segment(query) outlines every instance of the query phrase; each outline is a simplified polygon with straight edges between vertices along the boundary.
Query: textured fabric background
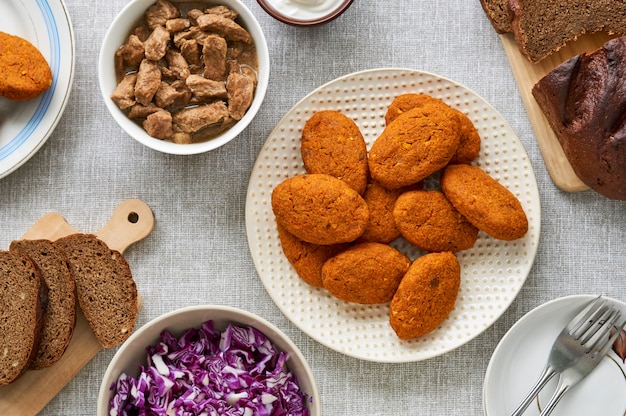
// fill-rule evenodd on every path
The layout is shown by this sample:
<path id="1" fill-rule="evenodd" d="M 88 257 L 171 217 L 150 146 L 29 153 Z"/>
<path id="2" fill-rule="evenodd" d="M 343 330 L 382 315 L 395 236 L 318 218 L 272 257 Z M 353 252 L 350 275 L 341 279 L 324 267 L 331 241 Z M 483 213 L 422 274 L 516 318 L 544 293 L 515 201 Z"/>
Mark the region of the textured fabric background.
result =
<path id="1" fill-rule="evenodd" d="M 163 313 L 188 305 L 214 303 L 244 308 L 271 321 L 290 336 L 308 360 L 316 376 L 325 415 L 482 415 L 482 384 L 490 356 L 502 336 L 525 313 L 544 302 L 567 294 L 602 293 L 626 301 L 626 258 L 622 250 L 626 242 L 625 203 L 611 201 L 592 192 L 566 193 L 555 187 L 548 174 L 499 39 L 486 18 L 478 0 L 415 1 L 411 0 L 382 1 L 356 0 L 344 15 L 327 25 L 307 29 L 290 27 L 272 19 L 252 0 L 242 0 L 258 18 L 267 38 L 271 57 L 271 79 L 264 104 L 255 120 L 236 140 L 210 153 L 194 156 L 174 156 L 157 153 L 132 140 L 116 124 L 105 109 L 97 81 L 97 63 L 100 46 L 108 25 L 128 1 L 122 0 L 94 1 L 65 0 L 72 20 L 76 44 L 76 72 L 70 101 L 55 132 L 34 157 L 12 174 L 0 180 L 0 248 L 7 248 L 11 240 L 19 237 L 39 218 L 50 211 L 60 212 L 77 230 L 90 231 L 101 229 L 118 203 L 128 198 L 141 198 L 152 208 L 157 222 L 151 235 L 125 252 L 144 301 L 138 320 L 139 326 Z M 540 243 L 534 266 L 520 294 L 503 316 L 473 341 L 445 355 L 422 362 L 399 364 L 380 364 L 347 357 L 316 343 L 282 315 L 261 284 L 249 253 L 244 216 L 247 184 L 256 156 L 274 126 L 293 105 L 312 90 L 340 76 L 356 71 L 382 67 L 401 67 L 431 72 L 454 80 L 480 94 L 507 119 L 524 144 L 536 173 L 541 199 L 542 218 Z M 101 378 L 116 349 L 101 351 L 43 411 L 42 415 L 94 415 Z"/>

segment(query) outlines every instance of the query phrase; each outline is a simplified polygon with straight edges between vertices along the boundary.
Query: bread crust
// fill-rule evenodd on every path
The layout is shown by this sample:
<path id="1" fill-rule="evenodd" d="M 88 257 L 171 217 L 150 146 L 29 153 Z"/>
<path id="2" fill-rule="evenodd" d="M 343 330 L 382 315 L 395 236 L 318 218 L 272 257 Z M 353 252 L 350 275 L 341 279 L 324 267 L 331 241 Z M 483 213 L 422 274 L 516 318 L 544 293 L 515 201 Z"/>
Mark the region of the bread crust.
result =
<path id="1" fill-rule="evenodd" d="M 500 34 L 511 32 L 511 25 L 512 15 L 509 6 L 509 0 L 480 0 L 483 9 L 489 20 L 496 32 Z"/>
<path id="2" fill-rule="evenodd" d="M 0 32 L 0 75 L 0 96 L 16 101 L 21 101 L 35 98 L 51 87 L 52 83 L 52 73 L 49 65 L 39 50 L 30 42 L 20 37 Z"/>

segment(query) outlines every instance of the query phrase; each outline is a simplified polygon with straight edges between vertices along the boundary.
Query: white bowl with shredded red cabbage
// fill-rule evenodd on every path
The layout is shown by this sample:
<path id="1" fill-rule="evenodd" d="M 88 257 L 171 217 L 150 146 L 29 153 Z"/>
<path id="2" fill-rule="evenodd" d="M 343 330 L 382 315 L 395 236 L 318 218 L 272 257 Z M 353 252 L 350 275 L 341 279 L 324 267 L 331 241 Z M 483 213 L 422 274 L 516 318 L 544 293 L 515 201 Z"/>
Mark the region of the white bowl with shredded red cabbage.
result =
<path id="1" fill-rule="evenodd" d="M 100 387 L 97 409 L 97 416 L 150 415 L 266 416 L 321 416 L 321 407 L 317 387 L 311 370 L 300 351 L 288 337 L 271 323 L 247 311 L 225 306 L 203 305 L 180 309 L 157 318 L 137 330 L 119 349 L 109 364 Z"/>

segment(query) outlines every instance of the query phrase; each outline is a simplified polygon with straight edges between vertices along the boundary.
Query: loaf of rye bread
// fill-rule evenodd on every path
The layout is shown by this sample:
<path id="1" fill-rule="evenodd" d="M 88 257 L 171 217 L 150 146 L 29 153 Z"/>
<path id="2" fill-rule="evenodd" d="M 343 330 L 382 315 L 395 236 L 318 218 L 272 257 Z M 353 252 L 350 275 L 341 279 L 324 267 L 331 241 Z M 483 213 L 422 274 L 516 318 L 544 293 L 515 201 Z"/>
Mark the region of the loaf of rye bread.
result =
<path id="1" fill-rule="evenodd" d="M 75 321 L 75 285 L 64 253 L 50 241 L 45 239 L 37 240 L 15 240 L 10 245 L 10 251 L 19 252 L 28 256 L 40 269 L 43 279 L 48 289 L 48 303 L 40 347 L 34 360 L 30 365 L 30 369 L 43 369 L 51 366 L 60 359 L 70 343 L 74 331 Z"/>
<path id="2" fill-rule="evenodd" d="M 29 366 L 35 357 L 38 350 L 45 318 L 45 313 L 47 305 L 47 290 L 39 270 L 29 257 L 20 253 L 1 250 L 0 256 L 0 386 L 6 385 L 17 379 Z"/>
<path id="3" fill-rule="evenodd" d="M 605 32 L 619 35 L 626 34 L 626 6 L 623 0 L 577 0 L 573 2 L 568 2 L 556 0 L 509 0 L 509 7 L 512 17 L 511 28 L 520 51 L 532 62 L 538 62 L 580 36 L 587 33 Z"/>
<path id="4" fill-rule="evenodd" d="M 507 33 L 511 32 L 511 25 L 512 15 L 508 4 L 510 0 L 480 0 L 483 9 L 497 33 Z"/>
<path id="5" fill-rule="evenodd" d="M 120 344 L 130 336 L 133 330 L 138 312 L 138 296 L 137 289 L 128 264 L 122 254 L 109 248 L 105 243 L 92 234 L 73 234 L 54 241 L 66 255 L 72 275 L 74 276 L 78 303 L 97 339 L 103 347 L 110 348 Z"/>
<path id="6" fill-rule="evenodd" d="M 540 80 L 532 89 L 532 93 L 555 133 L 571 166 L 578 177 L 588 186 L 608 198 L 619 200 L 626 200 L 626 36 L 608 41 L 599 50 L 573 57 L 557 67 Z"/>

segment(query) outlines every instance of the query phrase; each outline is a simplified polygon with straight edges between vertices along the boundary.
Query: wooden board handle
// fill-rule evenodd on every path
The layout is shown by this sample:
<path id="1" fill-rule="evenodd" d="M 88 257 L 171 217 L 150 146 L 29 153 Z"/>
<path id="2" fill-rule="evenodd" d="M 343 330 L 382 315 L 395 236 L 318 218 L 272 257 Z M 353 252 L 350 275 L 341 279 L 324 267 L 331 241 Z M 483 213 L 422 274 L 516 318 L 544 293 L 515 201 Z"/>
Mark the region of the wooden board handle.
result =
<path id="1" fill-rule="evenodd" d="M 154 216 L 149 206 L 139 199 L 130 199 L 122 202 L 114 211 L 108 223 L 100 230 L 95 233 L 101 240 L 106 242 L 109 247 L 122 253 L 132 244 L 145 238 L 151 231 L 154 225 Z"/>

